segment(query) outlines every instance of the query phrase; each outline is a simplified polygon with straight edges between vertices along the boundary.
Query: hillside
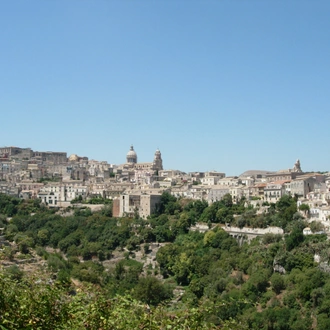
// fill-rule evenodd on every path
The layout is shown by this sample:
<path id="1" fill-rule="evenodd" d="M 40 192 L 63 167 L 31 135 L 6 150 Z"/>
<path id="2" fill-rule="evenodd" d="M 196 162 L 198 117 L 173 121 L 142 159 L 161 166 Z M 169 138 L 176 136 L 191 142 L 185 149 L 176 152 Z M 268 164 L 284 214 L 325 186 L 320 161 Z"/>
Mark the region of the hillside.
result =
<path id="1" fill-rule="evenodd" d="M 1 247 L 1 286 L 0 319 L 5 329 L 30 328 L 49 329 L 77 328 L 86 324 L 88 329 L 127 329 L 128 319 L 132 322 L 129 326 L 150 329 L 227 329 L 329 329 L 330 276 L 327 271 L 330 252 L 330 245 L 325 234 L 303 236 L 302 230 L 306 225 L 304 218 L 297 211 L 296 200 L 286 195 L 275 204 L 269 205 L 267 213 L 260 214 L 243 200 L 237 204 L 232 203 L 230 196 L 210 205 L 203 201 L 177 199 L 165 193 L 156 213 L 146 220 L 125 218 L 117 219 L 112 217 L 108 207 L 94 213 L 88 208 L 71 210 L 67 213 L 60 214 L 43 207 L 36 201 L 21 201 L 0 195 L 0 228 L 4 228 L 4 237 L 8 244 Z M 220 227 L 225 224 L 235 226 L 265 227 L 274 225 L 281 227 L 285 234 L 267 234 L 241 244 Z M 189 230 L 199 222 L 204 222 L 210 229 L 203 232 Z M 35 306 L 33 311 L 26 306 Z M 48 309 L 41 310 L 46 304 Z"/>

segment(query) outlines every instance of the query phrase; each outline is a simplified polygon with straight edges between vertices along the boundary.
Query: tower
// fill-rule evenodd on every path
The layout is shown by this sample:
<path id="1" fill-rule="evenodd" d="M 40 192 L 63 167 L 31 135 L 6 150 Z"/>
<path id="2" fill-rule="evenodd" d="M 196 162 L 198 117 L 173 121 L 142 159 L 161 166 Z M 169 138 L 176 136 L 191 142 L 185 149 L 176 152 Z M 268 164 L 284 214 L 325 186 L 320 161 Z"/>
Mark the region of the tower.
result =
<path id="1" fill-rule="evenodd" d="M 300 173 L 302 173 L 300 162 L 300 161 L 298 158 L 294 165 L 293 170 L 293 172 Z"/>
<path id="2" fill-rule="evenodd" d="M 163 166 L 162 162 L 161 153 L 158 148 L 155 153 L 154 159 L 153 163 L 155 171 L 156 170 L 163 170 Z"/>

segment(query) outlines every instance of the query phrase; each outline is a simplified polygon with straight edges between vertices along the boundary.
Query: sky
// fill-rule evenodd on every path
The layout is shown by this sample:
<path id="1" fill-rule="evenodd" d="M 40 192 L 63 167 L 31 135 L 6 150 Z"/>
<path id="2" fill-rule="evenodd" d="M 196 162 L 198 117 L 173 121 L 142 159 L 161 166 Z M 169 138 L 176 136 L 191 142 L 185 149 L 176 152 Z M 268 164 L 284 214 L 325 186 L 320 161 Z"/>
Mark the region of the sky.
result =
<path id="1" fill-rule="evenodd" d="M 302 171 L 330 171 L 330 115 L 330 0 L 280 0 L 272 1 L 250 0 L 66 0 L 17 0 L 0 2 L 0 147 L 8 146 L 29 147 L 38 151 L 61 151 L 115 164 L 123 164 L 131 144 L 137 153 L 139 162 L 152 162 L 157 147 L 161 151 L 164 169 L 178 169 L 186 172 L 215 170 L 231 175 L 238 175 L 247 170 L 266 170 L 273 171 L 292 168 L 296 159 L 300 159 Z"/>

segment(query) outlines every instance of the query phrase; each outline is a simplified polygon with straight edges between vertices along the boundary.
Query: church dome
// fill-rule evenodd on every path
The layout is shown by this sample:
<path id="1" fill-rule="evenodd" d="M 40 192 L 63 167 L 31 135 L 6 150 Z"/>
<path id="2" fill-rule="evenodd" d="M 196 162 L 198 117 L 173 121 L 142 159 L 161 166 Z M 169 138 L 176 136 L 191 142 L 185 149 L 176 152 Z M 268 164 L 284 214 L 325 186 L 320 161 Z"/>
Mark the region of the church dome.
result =
<path id="1" fill-rule="evenodd" d="M 79 157 L 75 154 L 73 154 L 69 156 L 68 160 L 72 162 L 73 161 L 78 161 L 79 159 Z"/>
<path id="2" fill-rule="evenodd" d="M 127 161 L 127 163 L 137 163 L 137 155 L 135 151 L 134 152 L 133 144 L 130 148 L 129 152 L 128 152 L 126 157 Z"/>

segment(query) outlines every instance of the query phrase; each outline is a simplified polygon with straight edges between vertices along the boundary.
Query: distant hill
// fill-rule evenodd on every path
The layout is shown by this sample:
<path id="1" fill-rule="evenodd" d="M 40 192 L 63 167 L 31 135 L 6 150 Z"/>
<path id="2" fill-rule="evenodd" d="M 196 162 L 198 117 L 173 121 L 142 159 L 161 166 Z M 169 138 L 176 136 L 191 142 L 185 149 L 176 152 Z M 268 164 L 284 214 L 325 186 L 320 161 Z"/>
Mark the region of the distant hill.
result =
<path id="1" fill-rule="evenodd" d="M 256 170 L 250 170 L 246 171 L 240 175 L 238 176 L 241 177 L 249 177 L 253 176 L 256 177 L 257 175 L 266 176 L 264 175 L 274 173 L 276 172 L 272 171 Z"/>

